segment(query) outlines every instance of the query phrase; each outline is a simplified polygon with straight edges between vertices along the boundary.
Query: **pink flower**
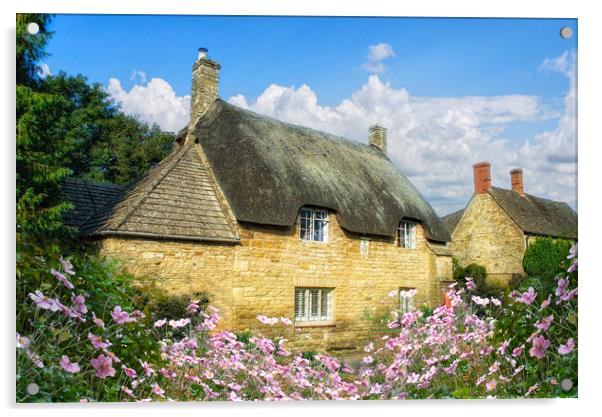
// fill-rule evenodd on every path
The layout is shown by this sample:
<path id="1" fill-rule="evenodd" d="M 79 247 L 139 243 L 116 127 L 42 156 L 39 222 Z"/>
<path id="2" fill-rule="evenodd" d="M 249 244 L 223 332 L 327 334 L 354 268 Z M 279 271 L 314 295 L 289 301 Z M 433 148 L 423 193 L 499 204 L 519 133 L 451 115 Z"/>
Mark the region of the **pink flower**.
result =
<path id="1" fill-rule="evenodd" d="M 121 389 L 124 393 L 131 397 L 134 397 L 133 391 L 129 388 L 125 386 L 122 386 Z"/>
<path id="2" fill-rule="evenodd" d="M 577 269 L 578 265 L 578 261 L 576 258 L 575 261 L 571 264 L 567 270 L 568 273 L 572 273 L 573 272 Z"/>
<path id="3" fill-rule="evenodd" d="M 535 324 L 535 327 L 541 330 L 547 331 L 553 321 L 554 317 L 555 316 L 551 315 L 543 319 L 539 322 Z"/>
<path id="4" fill-rule="evenodd" d="M 196 313 L 199 309 L 199 305 L 193 302 L 191 302 L 187 307 L 187 311 L 191 314 L 192 314 Z"/>
<path id="5" fill-rule="evenodd" d="M 529 351 L 530 356 L 541 359 L 545 356 L 545 352 L 549 347 L 551 343 L 540 334 L 532 339 L 532 347 Z"/>
<path id="6" fill-rule="evenodd" d="M 278 319 L 274 317 L 268 317 L 264 315 L 259 315 L 256 317 L 261 323 L 266 324 L 272 326 L 278 322 Z"/>
<path id="7" fill-rule="evenodd" d="M 560 278 L 557 283 L 557 287 L 555 291 L 555 296 L 559 297 L 563 296 L 567 291 L 568 283 L 568 278 Z"/>
<path id="8" fill-rule="evenodd" d="M 80 368 L 78 364 L 70 361 L 68 357 L 69 356 L 63 355 L 60 360 L 59 363 L 62 368 L 63 369 L 67 372 L 72 373 L 76 373 L 80 371 Z"/>
<path id="9" fill-rule="evenodd" d="M 533 385 L 534 386 L 529 387 L 525 395 L 527 396 L 529 395 L 538 388 L 539 384 L 537 383 Z"/>
<path id="10" fill-rule="evenodd" d="M 365 364 L 370 364 L 374 362 L 374 358 L 370 355 L 363 357 L 362 363 L 363 362 Z"/>
<path id="11" fill-rule="evenodd" d="M 547 299 L 542 302 L 540 308 L 543 309 L 549 306 L 551 302 L 551 294 L 550 294 Z"/>
<path id="12" fill-rule="evenodd" d="M 91 333 L 88 333 L 88 337 L 92 344 L 95 349 L 105 349 L 112 345 L 113 344 L 109 341 L 104 342 L 101 336 L 98 336 Z"/>
<path id="13" fill-rule="evenodd" d="M 96 316 L 94 312 L 93 311 L 93 316 L 92 321 L 98 326 L 104 329 L 105 325 L 104 321 Z"/>
<path id="14" fill-rule="evenodd" d="M 491 374 L 496 372 L 500 369 L 499 368 L 500 365 L 498 361 L 495 361 L 493 365 L 489 368 L 489 374 Z"/>
<path id="15" fill-rule="evenodd" d="M 374 344 L 375 343 L 371 342 L 369 344 L 364 347 L 364 351 L 368 353 L 373 351 L 374 349 Z"/>
<path id="16" fill-rule="evenodd" d="M 85 304 L 86 298 L 82 295 L 72 295 L 71 298 L 72 303 L 74 304 L 72 310 L 76 313 L 80 315 L 86 314 L 88 310 L 86 305 Z"/>
<path id="17" fill-rule="evenodd" d="M 121 306 L 117 305 L 117 307 L 116 305 L 111 313 L 111 315 L 114 321 L 118 324 L 122 324 L 131 322 L 135 322 L 137 320 L 133 317 L 130 317 L 129 313 L 122 310 Z"/>
<path id="18" fill-rule="evenodd" d="M 155 374 L 155 372 L 153 368 L 145 361 L 146 362 L 142 362 L 141 364 L 146 376 L 151 376 Z"/>
<path id="19" fill-rule="evenodd" d="M 572 259 L 576 257 L 577 257 L 578 248 L 577 247 L 577 243 L 576 243 L 570 248 L 569 252 L 569 256 L 568 254 L 567 259 Z"/>
<path id="20" fill-rule="evenodd" d="M 20 349 L 26 349 L 30 344 L 30 340 L 28 337 L 24 336 L 21 336 L 17 331 L 16 336 L 17 348 Z"/>
<path id="21" fill-rule="evenodd" d="M 574 350 L 575 344 L 573 338 L 569 338 L 566 343 L 567 344 L 562 345 L 562 344 L 559 346 L 558 351 L 561 355 L 565 355 L 570 353 Z"/>
<path id="22" fill-rule="evenodd" d="M 538 294 L 534 291 L 533 287 L 529 287 L 528 291 L 522 294 L 520 298 L 516 299 L 517 302 L 520 302 L 529 305 L 534 301 L 537 295 Z"/>
<path id="23" fill-rule="evenodd" d="M 466 280 L 466 288 L 470 291 L 472 291 L 476 289 L 476 286 L 474 282 L 472 277 L 467 277 Z"/>
<path id="24" fill-rule="evenodd" d="M 389 298 L 390 297 L 397 297 L 398 295 L 398 290 L 393 290 L 388 293 Z"/>
<path id="25" fill-rule="evenodd" d="M 499 299 L 495 298 L 492 297 L 491 300 L 492 304 L 496 305 L 494 306 L 499 306 L 501 305 L 501 301 Z"/>
<path id="26" fill-rule="evenodd" d="M 169 326 L 175 329 L 176 328 L 178 328 L 183 327 L 187 325 L 191 322 L 190 318 L 183 318 L 176 321 L 177 320 L 170 320 L 169 322 Z"/>
<path id="27" fill-rule="evenodd" d="M 73 267 L 72 263 L 68 260 L 66 260 L 61 257 L 60 256 L 59 261 L 65 273 L 71 275 L 75 275 L 75 272 L 73 271 Z"/>
<path id="28" fill-rule="evenodd" d="M 122 365 L 122 369 L 126 375 L 130 378 L 135 379 L 137 376 L 136 370 L 132 368 L 128 368 L 126 365 Z"/>
<path id="29" fill-rule="evenodd" d="M 285 317 L 281 317 L 280 320 L 283 324 L 288 325 L 292 325 L 292 321 L 289 319 Z"/>
<path id="30" fill-rule="evenodd" d="M 492 381 L 487 382 L 485 386 L 487 391 L 492 391 L 496 389 L 497 385 L 497 381 L 494 379 L 490 380 Z"/>
<path id="31" fill-rule="evenodd" d="M 519 347 L 514 348 L 512 352 L 512 356 L 515 357 L 520 356 L 523 350 L 523 346 L 519 346 Z"/>
<path id="32" fill-rule="evenodd" d="M 65 275 L 54 269 L 49 270 L 53 276 L 59 281 L 64 284 L 64 286 L 68 288 L 69 289 L 73 289 L 74 287 L 72 283 L 67 279 Z"/>
<path id="33" fill-rule="evenodd" d="M 92 366 L 96 371 L 95 375 L 100 378 L 104 379 L 108 377 L 113 377 L 117 371 L 112 367 L 112 360 L 108 357 L 101 353 L 99 356 L 91 360 L 90 362 Z"/>
<path id="34" fill-rule="evenodd" d="M 155 383 L 151 385 L 152 391 L 154 394 L 160 396 L 160 397 L 164 397 L 164 395 L 165 391 L 156 383 Z"/>
<path id="35" fill-rule="evenodd" d="M 45 309 L 53 311 L 57 311 L 62 310 L 62 305 L 57 300 L 49 298 L 43 294 L 40 290 L 35 290 L 35 294 L 29 293 L 29 297 L 33 300 L 37 308 Z"/>
<path id="36" fill-rule="evenodd" d="M 159 328 L 164 326 L 167 322 L 167 320 L 165 319 L 161 319 L 154 322 L 154 327 L 155 327 Z"/>
<path id="37" fill-rule="evenodd" d="M 40 368 L 44 368 L 44 365 L 39 355 L 33 352 L 28 349 L 26 349 L 26 353 L 29 358 L 30 358 L 36 367 Z"/>
<path id="38" fill-rule="evenodd" d="M 487 298 L 482 298 L 478 296 L 472 296 L 472 301 L 479 305 L 483 306 L 487 306 L 489 303 L 489 299 Z"/>

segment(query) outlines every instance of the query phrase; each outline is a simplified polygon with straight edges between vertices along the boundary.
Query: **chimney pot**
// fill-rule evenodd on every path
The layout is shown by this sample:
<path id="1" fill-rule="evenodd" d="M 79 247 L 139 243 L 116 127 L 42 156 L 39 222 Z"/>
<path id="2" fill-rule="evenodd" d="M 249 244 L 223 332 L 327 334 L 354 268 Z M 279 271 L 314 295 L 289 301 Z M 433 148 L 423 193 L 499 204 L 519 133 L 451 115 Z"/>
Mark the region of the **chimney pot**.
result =
<path id="1" fill-rule="evenodd" d="M 208 49 L 203 47 L 198 48 L 199 55 L 198 53 L 198 59 L 203 59 L 207 57 Z"/>
<path id="2" fill-rule="evenodd" d="M 487 193 L 491 187 L 490 163 L 486 162 L 481 162 L 473 165 L 474 179 L 474 194 L 480 194 Z"/>
<path id="3" fill-rule="evenodd" d="M 515 168 L 510 171 L 511 179 L 512 190 L 518 193 L 522 196 L 524 197 L 525 196 L 523 179 L 523 170 L 519 168 Z"/>
<path id="4" fill-rule="evenodd" d="M 381 150 L 386 155 L 387 141 L 387 129 L 377 124 L 375 124 L 369 127 L 369 141 L 370 145 L 374 146 Z"/>

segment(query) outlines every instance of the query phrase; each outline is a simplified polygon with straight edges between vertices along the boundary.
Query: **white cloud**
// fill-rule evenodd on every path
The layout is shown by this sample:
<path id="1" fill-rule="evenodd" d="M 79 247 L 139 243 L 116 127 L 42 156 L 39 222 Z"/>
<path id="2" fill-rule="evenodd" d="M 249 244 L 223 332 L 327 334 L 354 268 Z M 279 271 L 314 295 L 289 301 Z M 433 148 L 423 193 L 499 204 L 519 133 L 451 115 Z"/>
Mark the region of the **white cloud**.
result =
<path id="1" fill-rule="evenodd" d="M 144 83 L 147 81 L 147 75 L 144 71 L 138 70 L 133 70 L 131 77 L 130 75 L 130 80 L 137 81 Z"/>
<path id="2" fill-rule="evenodd" d="M 403 88 L 396 89 L 375 75 L 370 76 L 365 84 L 336 106 L 321 106 L 316 94 L 307 84 L 296 88 L 272 84 L 253 102 L 241 95 L 233 96 L 229 101 L 233 104 L 292 123 L 307 126 L 367 143 L 367 128 L 374 123 L 379 123 L 388 128 L 388 154 L 392 160 L 428 198 L 439 213 L 444 214 L 464 206 L 472 194 L 472 163 L 484 160 L 492 162 L 493 185 L 510 188 L 509 169 L 516 167 L 524 168 L 526 192 L 563 201 L 575 206 L 576 180 L 575 95 L 574 74 L 574 60 L 564 65 L 560 56 L 558 61 L 547 60 L 546 68 L 554 68 L 569 77 L 570 87 L 564 101 L 564 110 L 554 130 L 543 132 L 521 141 L 504 138 L 504 129 L 512 122 L 535 121 L 550 116 L 537 97 L 524 95 L 449 97 L 415 97 Z"/>
<path id="3" fill-rule="evenodd" d="M 390 44 L 386 43 L 380 43 L 375 45 L 371 45 L 368 47 L 369 51 L 367 56 L 366 61 L 362 66 L 362 68 L 372 73 L 383 73 L 385 70 L 385 66 L 382 61 L 388 58 L 396 56 L 395 55 L 394 51 Z"/>
<path id="4" fill-rule="evenodd" d="M 187 125 L 190 115 L 190 96 L 177 96 L 171 85 L 161 78 L 152 78 L 149 82 L 144 85 L 135 85 L 128 91 L 124 90 L 119 80 L 115 78 L 110 78 L 108 85 L 107 90 L 111 97 L 119 104 L 121 109 L 125 114 L 138 116 L 141 120 L 151 124 L 156 123 L 164 130 L 176 132 Z M 146 76 L 143 72 L 132 75 L 137 77 Z"/>
<path id="5" fill-rule="evenodd" d="M 50 75 L 52 75 L 50 69 L 49 65 L 47 63 L 43 63 L 37 67 L 37 71 L 39 75 L 41 78 L 45 78 Z"/>

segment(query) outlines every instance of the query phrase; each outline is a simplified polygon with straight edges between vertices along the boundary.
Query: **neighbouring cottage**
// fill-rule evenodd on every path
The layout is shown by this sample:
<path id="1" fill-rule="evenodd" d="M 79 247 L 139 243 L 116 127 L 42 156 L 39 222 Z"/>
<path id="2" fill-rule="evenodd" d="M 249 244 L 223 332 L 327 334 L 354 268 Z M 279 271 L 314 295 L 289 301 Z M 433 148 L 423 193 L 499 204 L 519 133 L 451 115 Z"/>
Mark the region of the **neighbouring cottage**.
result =
<path id="1" fill-rule="evenodd" d="M 247 329 L 283 335 L 294 349 L 316 348 L 333 351 L 359 348 L 360 340 L 370 337 L 375 325 L 364 318 L 366 310 L 404 308 L 424 303 L 432 307 L 442 303 L 442 289 L 452 278 L 449 233 L 428 202 L 386 156 L 386 129 L 376 125 L 370 128 L 370 146 L 321 132 L 281 122 L 228 104 L 218 98 L 219 64 L 208 58 L 202 48 L 193 68 L 191 123 L 178 134 L 173 152 L 145 175 L 124 187 L 70 180 L 64 189 L 76 206 L 68 221 L 79 228 L 82 238 L 96 241 L 103 254 L 121 259 L 132 274 L 158 276 L 165 291 L 174 294 L 207 293 L 211 304 L 219 308 L 223 318 L 220 327 L 236 331 Z M 271 329 L 256 320 L 259 314 L 293 319 L 294 327 L 275 326 Z M 417 289 L 414 301 L 388 295 L 409 289 Z"/>
<path id="2" fill-rule="evenodd" d="M 471 263 L 477 263 L 486 267 L 488 274 L 488 282 L 493 285 L 505 285 L 514 277 L 524 275 L 523 264 L 524 253 L 530 243 L 539 236 L 577 240 L 577 213 L 566 203 L 533 196 L 524 192 L 523 171 L 519 169 L 510 170 L 512 190 L 491 186 L 490 164 L 486 162 L 474 164 L 474 195 L 465 208 L 442 218 L 452 236 L 451 250 L 454 257 L 464 266 Z"/>

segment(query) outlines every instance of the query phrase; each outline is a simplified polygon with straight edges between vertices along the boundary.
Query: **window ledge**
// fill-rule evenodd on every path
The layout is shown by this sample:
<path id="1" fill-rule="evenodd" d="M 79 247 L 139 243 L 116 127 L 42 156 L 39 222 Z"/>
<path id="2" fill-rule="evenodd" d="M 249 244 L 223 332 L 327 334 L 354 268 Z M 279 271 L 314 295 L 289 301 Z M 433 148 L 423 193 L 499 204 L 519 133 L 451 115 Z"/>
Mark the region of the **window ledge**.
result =
<path id="1" fill-rule="evenodd" d="M 324 322 L 316 321 L 310 321 L 308 322 L 296 322 L 295 321 L 294 326 L 300 328 L 324 327 L 336 327 L 336 323 L 332 321 L 322 321 Z"/>

